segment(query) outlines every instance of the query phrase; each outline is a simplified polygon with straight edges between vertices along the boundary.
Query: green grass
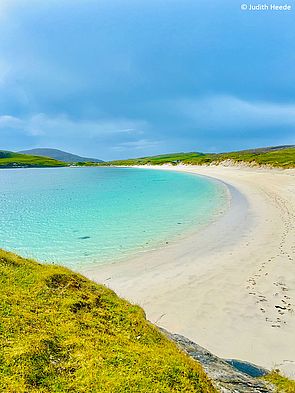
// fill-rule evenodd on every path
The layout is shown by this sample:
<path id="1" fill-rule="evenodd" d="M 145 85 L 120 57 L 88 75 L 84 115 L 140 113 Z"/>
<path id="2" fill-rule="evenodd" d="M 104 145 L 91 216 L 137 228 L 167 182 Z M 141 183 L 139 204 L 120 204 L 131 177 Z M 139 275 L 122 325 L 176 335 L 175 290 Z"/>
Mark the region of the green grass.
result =
<path id="1" fill-rule="evenodd" d="M 189 153 L 180 153 L 170 154 L 148 157 L 144 157 L 135 159 L 111 161 L 106 163 L 98 164 L 101 165 L 161 165 L 167 163 L 174 165 L 181 163 L 185 164 L 198 165 L 219 164 L 223 161 L 228 160 L 232 160 L 233 162 L 260 165 L 267 165 L 272 167 L 291 168 L 295 168 L 295 148 L 289 148 L 273 150 L 267 149 L 259 149 L 225 153 L 216 154 L 210 153 L 199 153 L 195 152 Z"/>
<path id="2" fill-rule="evenodd" d="M 156 165 L 169 164 L 176 165 L 180 163 L 194 165 L 220 164 L 222 161 L 231 160 L 236 163 L 244 163 L 252 165 L 265 165 L 273 167 L 290 168 L 295 168 L 295 147 L 280 149 L 272 149 L 266 148 L 216 154 L 217 153 L 202 153 L 198 152 L 180 153 L 167 154 L 154 156 L 123 160 L 118 160 L 100 163 L 84 162 L 75 163 L 75 166 L 84 166 L 137 165 Z M 47 167 L 66 166 L 69 164 L 46 157 L 34 156 L 4 151 L 0 151 L 0 168 L 27 167 Z"/>
<path id="3" fill-rule="evenodd" d="M 274 371 L 271 372 L 271 373 L 267 375 L 264 379 L 272 383 L 276 388 L 278 393 L 294 393 L 295 391 L 295 381 L 292 381 L 285 377 L 281 376 L 278 372 Z"/>
<path id="4" fill-rule="evenodd" d="M 146 320 L 143 310 L 118 297 L 114 292 L 85 278 L 65 268 L 54 265 L 44 265 L 0 250 L 0 390 L 7 393 L 84 392 L 148 392 L 215 392 L 199 364 L 188 357 Z"/>
<path id="5" fill-rule="evenodd" d="M 67 164 L 48 157 L 35 156 L 17 153 L 6 151 L 0 151 L 0 168 L 13 168 L 20 167 L 24 168 L 37 167 L 55 167 L 66 166 Z"/>
<path id="6" fill-rule="evenodd" d="M 244 151 L 228 153 L 219 154 L 215 156 L 218 163 L 224 160 L 232 160 L 236 162 L 254 163 L 260 165 L 267 165 L 271 166 L 276 167 L 290 168 L 295 167 L 295 148 L 287 148 L 287 149 L 264 151 L 256 150 L 258 151 Z M 214 156 L 213 159 L 214 162 Z"/>
<path id="7" fill-rule="evenodd" d="M 192 160 L 200 162 L 208 156 L 202 153 L 191 153 L 181 153 L 167 154 L 148 157 L 136 158 L 135 159 L 119 160 L 101 163 L 98 165 L 148 165 L 146 164 L 155 165 L 159 165 L 169 163 L 176 164 L 180 162 L 186 162 Z"/>

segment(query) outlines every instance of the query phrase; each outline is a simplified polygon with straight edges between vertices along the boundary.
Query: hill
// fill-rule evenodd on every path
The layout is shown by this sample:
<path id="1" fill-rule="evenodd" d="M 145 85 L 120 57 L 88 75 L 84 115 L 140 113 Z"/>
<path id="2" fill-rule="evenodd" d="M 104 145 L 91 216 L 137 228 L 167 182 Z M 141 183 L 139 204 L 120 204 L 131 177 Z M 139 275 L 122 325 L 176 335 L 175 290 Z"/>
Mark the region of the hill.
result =
<path id="1" fill-rule="evenodd" d="M 155 327 L 146 320 L 142 309 L 123 300 L 110 290 L 87 279 L 65 268 L 53 265 L 43 265 L 7 252 L 0 250 L 0 297 L 1 301 L 0 316 L 1 324 L 0 347 L 0 390 L 7 393 L 18 392 L 47 393 L 62 392 L 105 392 L 200 392 L 215 392 L 200 365 L 182 352 Z"/>
<path id="2" fill-rule="evenodd" d="M 28 155 L 6 151 L 0 150 L 0 168 L 18 168 L 47 167 L 56 167 L 65 166 L 65 163 L 51 158 L 45 157 L 36 156 Z"/>
<path id="3" fill-rule="evenodd" d="M 104 162 L 101 160 L 93 158 L 89 158 L 83 157 L 76 155 L 60 150 L 56 149 L 42 148 L 35 148 L 37 149 L 24 150 L 19 152 L 19 153 L 32 155 L 37 156 L 49 157 L 59 161 L 67 162 L 68 163 L 73 162 L 71 163 L 84 162 Z"/>
<path id="4" fill-rule="evenodd" d="M 111 161 L 101 165 L 159 165 L 168 163 L 174 165 L 181 163 L 185 164 L 198 165 L 220 164 L 221 163 L 229 160 L 235 163 L 245 163 L 251 165 L 266 165 L 274 167 L 291 168 L 295 168 L 295 145 L 289 146 L 280 146 L 246 150 L 226 153 L 202 153 L 198 152 L 182 153 L 177 153 L 132 159 Z"/>

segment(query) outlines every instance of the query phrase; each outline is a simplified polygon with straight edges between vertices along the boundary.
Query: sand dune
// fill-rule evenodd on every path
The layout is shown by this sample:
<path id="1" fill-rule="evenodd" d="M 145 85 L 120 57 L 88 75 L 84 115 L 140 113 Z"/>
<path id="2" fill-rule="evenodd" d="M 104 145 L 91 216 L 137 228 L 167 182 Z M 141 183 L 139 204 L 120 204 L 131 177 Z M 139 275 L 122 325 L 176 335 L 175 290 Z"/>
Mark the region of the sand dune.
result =
<path id="1" fill-rule="evenodd" d="M 295 380 L 295 170 L 261 169 L 241 167 L 203 167 L 183 166 L 173 167 L 165 166 L 167 170 L 186 171 L 219 179 L 228 185 L 230 193 L 230 207 L 226 213 L 214 223 L 196 233 L 160 249 L 146 252 L 129 261 L 100 267 L 84 273 L 89 277 L 105 284 L 113 289 L 120 295 L 140 305 L 145 309 L 148 319 L 172 332 L 182 334 L 221 357 L 247 360 L 269 368 L 278 368 Z"/>

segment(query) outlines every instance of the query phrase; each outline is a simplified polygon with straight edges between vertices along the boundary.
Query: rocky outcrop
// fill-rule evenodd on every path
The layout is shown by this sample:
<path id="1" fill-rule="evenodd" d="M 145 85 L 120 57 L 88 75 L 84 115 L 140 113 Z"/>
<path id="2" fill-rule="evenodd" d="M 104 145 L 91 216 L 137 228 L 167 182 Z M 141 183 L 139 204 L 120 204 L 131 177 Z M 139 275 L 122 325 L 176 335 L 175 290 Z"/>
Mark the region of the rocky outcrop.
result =
<path id="1" fill-rule="evenodd" d="M 231 360 L 227 360 L 219 358 L 197 344 L 180 335 L 170 333 L 163 329 L 160 329 L 184 351 L 190 356 L 201 364 L 215 387 L 222 393 L 262 393 L 275 392 L 275 388 L 271 385 L 261 379 L 250 376 L 249 373 L 253 375 L 262 375 L 267 374 L 268 371 L 262 368 L 246 362 Z M 240 370 L 245 370 L 248 372 L 238 371 Z"/>

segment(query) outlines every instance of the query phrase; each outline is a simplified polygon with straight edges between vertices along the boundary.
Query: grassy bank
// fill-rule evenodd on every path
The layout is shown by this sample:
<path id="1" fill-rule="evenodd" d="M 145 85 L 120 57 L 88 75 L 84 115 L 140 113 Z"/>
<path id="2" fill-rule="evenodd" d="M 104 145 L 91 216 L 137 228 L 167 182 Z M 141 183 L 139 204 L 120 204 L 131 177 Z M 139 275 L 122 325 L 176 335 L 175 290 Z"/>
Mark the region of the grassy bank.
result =
<path id="1" fill-rule="evenodd" d="M 1 302 L 0 321 L 1 340 L 0 345 L 0 390 L 7 393 L 38 392 L 153 392 L 215 392 L 213 388 L 199 365 L 182 353 L 152 325 L 146 321 L 144 313 L 140 307 L 132 305 L 118 297 L 115 293 L 103 286 L 94 283 L 68 269 L 53 265 L 43 265 L 0 250 L 0 298 Z"/>
<path id="2" fill-rule="evenodd" d="M 23 154 L 6 151 L 0 151 L 0 168 L 16 168 L 21 167 L 21 168 L 44 167 L 57 167 L 66 166 L 65 162 L 58 161 L 54 159 L 47 157 L 34 156 Z"/>
<path id="3" fill-rule="evenodd" d="M 277 388 L 277 392 L 280 393 L 294 393 L 295 391 L 295 381 L 289 380 L 288 378 L 281 376 L 278 372 L 274 371 L 267 375 L 264 379 L 272 383 Z"/>
<path id="4" fill-rule="evenodd" d="M 295 167 L 295 147 L 285 148 L 279 147 L 277 148 L 267 148 L 248 150 L 233 152 L 216 154 L 210 153 L 197 153 L 199 152 L 169 154 L 147 157 L 125 160 L 118 160 L 101 164 L 104 165 L 155 165 L 169 164 L 176 165 L 180 163 L 186 164 L 197 165 L 219 164 L 225 161 L 230 160 L 235 163 L 242 163 L 260 165 L 266 165 L 274 167 L 291 168 Z"/>

